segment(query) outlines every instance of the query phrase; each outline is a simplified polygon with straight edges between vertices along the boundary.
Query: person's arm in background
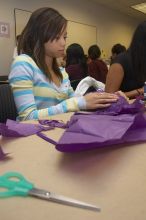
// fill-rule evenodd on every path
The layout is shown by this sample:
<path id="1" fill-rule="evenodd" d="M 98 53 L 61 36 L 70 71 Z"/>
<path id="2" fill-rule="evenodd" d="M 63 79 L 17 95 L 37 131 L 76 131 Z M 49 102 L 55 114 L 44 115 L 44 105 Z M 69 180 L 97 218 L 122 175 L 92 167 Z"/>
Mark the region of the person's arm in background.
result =
<path id="1" fill-rule="evenodd" d="M 138 97 L 136 96 L 140 96 L 144 94 L 144 87 L 142 87 L 128 92 L 125 92 L 125 94 L 128 98 L 132 99 Z"/>
<path id="2" fill-rule="evenodd" d="M 105 92 L 112 93 L 117 92 L 120 88 L 124 75 L 124 73 L 123 69 L 121 65 L 117 63 L 114 63 L 114 65 L 113 63 L 109 69 L 106 80 L 105 91 Z"/>
<path id="3" fill-rule="evenodd" d="M 105 92 L 113 93 L 119 91 L 120 86 L 122 82 L 124 76 L 124 72 L 122 66 L 119 64 L 116 63 L 112 64 L 108 72 L 106 82 L 105 88 Z M 140 88 L 126 92 L 124 92 L 124 93 L 127 97 L 131 99 L 135 98 L 140 95 L 143 95 L 144 91 L 144 87 Z"/>

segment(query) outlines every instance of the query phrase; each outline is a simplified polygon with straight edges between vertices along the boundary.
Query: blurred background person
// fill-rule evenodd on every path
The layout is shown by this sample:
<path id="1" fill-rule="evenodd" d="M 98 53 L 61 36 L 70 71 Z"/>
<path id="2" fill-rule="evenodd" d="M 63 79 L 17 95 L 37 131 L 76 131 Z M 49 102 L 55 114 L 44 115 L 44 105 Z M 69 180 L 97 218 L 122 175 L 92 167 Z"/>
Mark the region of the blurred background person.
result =
<path id="1" fill-rule="evenodd" d="M 126 47 L 123 45 L 119 43 L 118 43 L 114 45 L 113 46 L 111 50 L 111 64 L 112 64 L 114 60 L 117 56 L 117 55 L 126 51 Z"/>
<path id="2" fill-rule="evenodd" d="M 76 43 L 72 43 L 74 44 L 69 45 L 66 50 L 66 66 L 65 68 L 67 73 L 68 73 L 70 81 L 75 80 L 80 80 L 84 78 L 88 75 L 87 60 L 86 56 L 85 55 L 84 51 L 81 45 Z"/>
<path id="3" fill-rule="evenodd" d="M 89 47 L 88 52 L 88 74 L 95 79 L 101 82 L 105 83 L 108 70 L 108 68 L 105 62 L 101 59 L 100 60 L 101 52 L 100 48 L 96 45 L 93 45 Z"/>
<path id="4" fill-rule="evenodd" d="M 133 35 L 130 46 L 129 46 L 128 50 L 118 55 L 114 60 L 108 72 L 105 89 L 106 93 L 107 92 L 113 93 L 119 90 L 120 90 L 125 93 L 126 96 L 130 98 L 134 98 L 140 95 L 143 95 L 144 91 L 144 84 L 146 80 L 146 21 L 144 21 L 138 25 Z"/>

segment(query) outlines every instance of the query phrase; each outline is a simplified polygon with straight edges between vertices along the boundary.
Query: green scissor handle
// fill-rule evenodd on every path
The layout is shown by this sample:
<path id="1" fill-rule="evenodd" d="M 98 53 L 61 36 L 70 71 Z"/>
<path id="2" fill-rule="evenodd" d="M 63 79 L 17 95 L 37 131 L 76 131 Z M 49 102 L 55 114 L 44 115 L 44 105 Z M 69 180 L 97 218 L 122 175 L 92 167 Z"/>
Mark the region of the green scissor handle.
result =
<path id="1" fill-rule="evenodd" d="M 8 172 L 1 176 L 0 177 L 0 188 L 5 188 L 8 190 L 4 191 L 0 191 L 0 198 L 6 197 L 17 196 L 27 196 L 29 191 L 33 188 L 34 188 L 34 184 L 31 183 L 26 180 L 20 173 L 14 172 Z"/>

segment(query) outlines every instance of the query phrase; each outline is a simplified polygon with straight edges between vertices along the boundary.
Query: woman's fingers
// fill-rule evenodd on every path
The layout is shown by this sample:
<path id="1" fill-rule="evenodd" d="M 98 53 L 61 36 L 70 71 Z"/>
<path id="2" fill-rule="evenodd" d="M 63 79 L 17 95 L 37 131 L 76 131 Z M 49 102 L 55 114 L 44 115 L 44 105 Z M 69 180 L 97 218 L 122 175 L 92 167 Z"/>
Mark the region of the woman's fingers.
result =
<path id="1" fill-rule="evenodd" d="M 117 94 L 103 93 L 95 93 L 96 96 L 103 99 L 117 99 L 118 101 L 119 96 Z"/>
<path id="2" fill-rule="evenodd" d="M 110 103 L 117 102 L 118 99 L 116 98 L 102 98 L 104 97 L 100 98 L 99 100 L 99 98 L 95 100 L 96 103 L 103 104 Z"/>
<path id="3" fill-rule="evenodd" d="M 103 93 L 90 93 L 86 95 L 85 96 L 85 97 L 87 105 L 87 107 L 86 105 L 87 109 L 93 109 L 102 108 L 109 107 L 111 104 L 112 103 L 117 101 L 119 97 L 115 94 Z"/>

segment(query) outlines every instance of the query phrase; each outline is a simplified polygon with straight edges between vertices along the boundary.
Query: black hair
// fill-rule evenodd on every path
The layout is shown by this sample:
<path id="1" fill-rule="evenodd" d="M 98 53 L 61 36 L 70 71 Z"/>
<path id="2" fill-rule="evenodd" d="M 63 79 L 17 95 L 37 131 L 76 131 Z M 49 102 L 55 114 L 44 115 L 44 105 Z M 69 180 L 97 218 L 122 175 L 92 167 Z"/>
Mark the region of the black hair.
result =
<path id="1" fill-rule="evenodd" d="M 100 48 L 96 45 L 91 45 L 93 46 L 90 46 L 88 50 L 88 54 L 89 58 L 91 58 L 93 60 L 97 59 L 101 56 L 101 52 Z"/>
<path id="2" fill-rule="evenodd" d="M 126 47 L 123 45 L 119 43 L 118 43 L 114 45 L 113 44 L 112 50 L 111 48 L 112 54 L 116 54 L 117 55 L 125 51 L 126 51 Z"/>
<path id="3" fill-rule="evenodd" d="M 80 64 L 85 74 L 87 74 L 87 59 L 84 52 L 83 48 L 80 44 L 76 43 L 72 43 L 74 44 L 69 45 L 66 50 L 66 67 L 68 67 L 70 65 L 76 64 Z"/>
<path id="4" fill-rule="evenodd" d="M 146 21 L 144 21 L 138 25 L 133 35 L 133 37 L 130 45 L 128 50 L 131 55 L 132 62 L 134 74 L 136 78 L 139 83 L 144 83 L 146 80 Z"/>

